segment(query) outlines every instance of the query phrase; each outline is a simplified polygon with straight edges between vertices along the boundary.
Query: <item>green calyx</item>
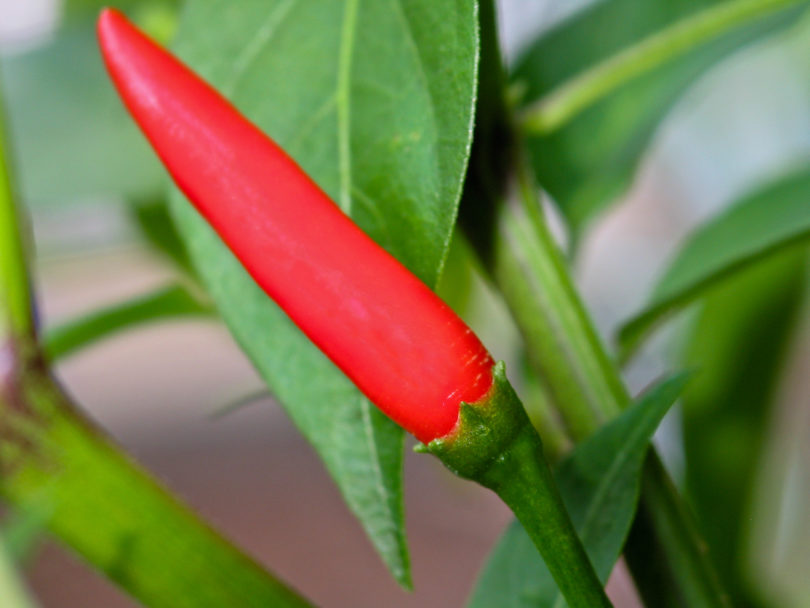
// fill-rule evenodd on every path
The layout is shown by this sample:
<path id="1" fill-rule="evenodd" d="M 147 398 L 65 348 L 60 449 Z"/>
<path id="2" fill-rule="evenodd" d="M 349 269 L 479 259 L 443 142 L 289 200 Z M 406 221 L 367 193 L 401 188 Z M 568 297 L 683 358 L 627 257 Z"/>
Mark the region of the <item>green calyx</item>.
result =
<path id="1" fill-rule="evenodd" d="M 473 403 L 461 402 L 458 425 L 447 435 L 432 441 L 420 450 L 429 452 L 440 458 L 447 467 L 459 476 L 468 479 L 479 480 L 506 451 L 524 427 L 530 423 L 521 402 L 506 377 L 504 362 L 498 362 L 493 369 L 493 385 L 486 397 L 480 401 Z"/>

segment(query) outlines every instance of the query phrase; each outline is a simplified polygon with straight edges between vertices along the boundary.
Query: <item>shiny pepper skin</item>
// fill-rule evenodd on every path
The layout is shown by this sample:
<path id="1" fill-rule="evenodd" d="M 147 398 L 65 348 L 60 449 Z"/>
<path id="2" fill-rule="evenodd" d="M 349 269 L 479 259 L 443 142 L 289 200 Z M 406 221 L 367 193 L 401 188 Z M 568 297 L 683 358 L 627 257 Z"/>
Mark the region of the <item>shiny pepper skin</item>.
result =
<path id="1" fill-rule="evenodd" d="M 473 403 L 486 397 L 492 384 L 492 358 L 476 336 L 452 310 L 406 268 L 357 227 L 276 143 L 249 122 L 237 109 L 177 59 L 150 40 L 115 10 L 105 9 L 98 22 L 98 36 L 106 66 L 126 106 L 185 195 L 213 227 L 257 283 L 299 327 L 382 411 L 425 443 L 450 434 L 457 424 L 461 401 Z"/>

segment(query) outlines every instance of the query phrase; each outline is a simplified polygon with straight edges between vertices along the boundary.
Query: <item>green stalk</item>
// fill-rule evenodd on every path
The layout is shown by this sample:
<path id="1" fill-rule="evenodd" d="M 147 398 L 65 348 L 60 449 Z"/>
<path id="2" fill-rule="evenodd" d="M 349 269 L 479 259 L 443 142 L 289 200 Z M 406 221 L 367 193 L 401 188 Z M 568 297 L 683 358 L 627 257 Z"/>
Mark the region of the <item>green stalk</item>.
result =
<path id="1" fill-rule="evenodd" d="M 0 391 L 0 496 L 21 507 L 34 500 L 47 502 L 50 512 L 48 526 L 53 533 L 145 605 L 166 608 L 218 608 L 224 606 L 275 606 L 297 608 L 310 605 L 199 520 L 193 512 L 177 501 L 78 414 L 42 364 L 24 361 L 14 378 L 6 378 L 5 390 Z"/>
<path id="2" fill-rule="evenodd" d="M 518 326 L 525 338 L 530 359 L 545 383 L 552 400 L 557 405 L 571 435 L 577 441 L 588 436 L 606 421 L 618 414 L 629 399 L 619 378 L 610 371 L 612 365 L 592 325 L 587 321 L 587 315 L 569 278 L 562 256 L 549 254 L 558 250 L 544 221 L 532 177 L 522 170 L 518 175 L 518 201 L 500 203 L 491 259 L 490 269 L 510 308 Z"/>
<path id="3" fill-rule="evenodd" d="M 652 70 L 733 29 L 805 0 L 730 0 L 702 10 L 655 33 L 565 82 L 528 107 L 522 114 L 522 127 L 525 132 L 538 135 L 548 134 L 562 127 L 580 113 L 627 82 Z"/>
<path id="4" fill-rule="evenodd" d="M 425 449 L 437 456 L 457 475 L 473 480 L 494 491 L 512 510 L 534 543 L 570 608 L 588 608 L 611 607 L 610 602 L 571 521 L 546 460 L 541 440 L 528 418 L 523 406 L 506 378 L 503 363 L 495 366 L 493 387 L 487 400 L 474 404 L 462 404 L 457 427 L 449 436 L 432 441 Z"/>
<path id="5" fill-rule="evenodd" d="M 533 361 L 539 362 L 539 371 L 563 416 L 574 439 L 579 441 L 630 404 L 631 399 L 617 368 L 608 356 L 576 291 L 562 255 L 548 230 L 542 215 L 538 193 L 528 164 L 520 156 L 516 159 L 518 192 L 521 204 L 500 203 L 492 252 L 490 269 L 524 335 Z M 628 562 L 647 605 L 660 606 L 663 598 L 680 598 L 683 606 L 725 606 L 728 602 L 689 514 L 656 453 L 652 450 L 644 469 L 638 518 L 626 549 Z M 654 571 L 649 568 L 650 548 L 661 557 L 661 567 Z"/>
<path id="6" fill-rule="evenodd" d="M 11 173 L 8 163 L 5 147 L 3 109 L 0 105 L 0 339 L 7 339 L 17 337 L 34 335 L 34 323 L 32 311 L 32 303 L 24 244 L 21 236 L 22 226 L 14 201 Z"/>
<path id="7" fill-rule="evenodd" d="M 460 220 L 483 265 L 502 294 L 524 337 L 529 357 L 574 440 L 580 440 L 625 408 L 631 400 L 619 371 L 607 353 L 580 298 L 563 257 L 548 230 L 540 205 L 539 190 L 525 156 L 525 147 L 512 120 L 513 112 L 505 103 L 506 84 L 498 45 L 494 6 L 491 1 L 481 3 L 481 35 L 482 53 L 475 138 L 460 216 Z M 681 606 L 723 606 L 727 603 L 702 540 L 653 449 L 643 474 L 639 511 L 624 553 L 643 598 L 651 606 L 671 605 L 671 601 L 682 601 Z M 653 559 L 661 567 L 650 568 Z M 509 195 L 510 185 L 517 196 Z M 662 597 L 673 598 L 664 603 Z"/>
<path id="8" fill-rule="evenodd" d="M 18 575 L 14 564 L 8 553 L 2 545 L 2 539 L 0 539 L 0 598 L 2 598 L 2 605 L 6 608 L 33 608 L 34 604 L 31 600 L 26 590 Z"/>
<path id="9" fill-rule="evenodd" d="M 612 606 L 573 526 L 558 492 L 550 469 L 543 457 L 543 447 L 539 436 L 527 420 L 521 432 L 514 440 L 511 447 L 502 459 L 497 460 L 482 479 L 482 484 L 493 489 L 515 514 L 541 554 L 569 607 L 597 608 L 601 606 Z"/>

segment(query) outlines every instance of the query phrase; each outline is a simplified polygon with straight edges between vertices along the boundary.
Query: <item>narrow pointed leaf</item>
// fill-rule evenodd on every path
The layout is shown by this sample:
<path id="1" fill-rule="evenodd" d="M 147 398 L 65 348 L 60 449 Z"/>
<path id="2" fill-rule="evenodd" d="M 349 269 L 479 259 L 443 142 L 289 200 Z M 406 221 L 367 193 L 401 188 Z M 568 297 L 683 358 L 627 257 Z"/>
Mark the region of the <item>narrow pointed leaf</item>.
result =
<path id="1" fill-rule="evenodd" d="M 176 47 L 180 55 L 235 103 L 250 118 L 285 148 L 358 224 L 432 287 L 436 284 L 450 238 L 469 148 L 475 81 L 477 38 L 474 3 L 454 0 L 404 2 L 257 0 L 235 4 L 224 0 L 191 2 L 181 21 Z M 174 197 L 173 212 L 194 263 L 230 329 L 299 428 L 318 451 L 347 501 L 396 578 L 407 586 L 410 576 L 403 526 L 402 493 L 402 431 L 381 415 L 254 284 L 219 240 L 184 200 Z"/>
<path id="2" fill-rule="evenodd" d="M 136 203 L 130 206 L 130 214 L 146 241 L 167 258 L 181 271 L 193 278 L 193 272 L 190 259 L 170 216 L 167 202 L 163 197 Z"/>
<path id="3" fill-rule="evenodd" d="M 578 532 L 600 578 L 606 581 L 621 551 L 632 521 L 638 498 L 642 465 L 653 433 L 686 384 L 687 375 L 679 375 L 656 386 L 645 394 L 630 408 L 580 445 L 557 467 L 555 474 L 560 491 Z M 496 546 L 477 584 L 469 608 L 483 608 L 497 605 L 504 608 L 547 608 L 564 605 L 551 576 L 528 536 L 518 522 L 513 521 Z"/>
<path id="4" fill-rule="evenodd" d="M 45 351 L 51 361 L 55 361 L 71 354 L 113 334 L 142 324 L 175 318 L 211 315 L 213 311 L 210 306 L 202 302 L 186 288 L 180 285 L 174 285 L 159 289 L 143 296 L 104 308 L 49 329 L 45 336 Z"/>
<path id="5" fill-rule="evenodd" d="M 656 324 L 699 298 L 721 282 L 790 247 L 801 247 L 810 241 L 810 170 L 805 167 L 746 196 L 715 218 L 698 228 L 676 255 L 654 289 L 645 308 L 621 327 L 619 338 L 623 357 L 628 356 Z"/>

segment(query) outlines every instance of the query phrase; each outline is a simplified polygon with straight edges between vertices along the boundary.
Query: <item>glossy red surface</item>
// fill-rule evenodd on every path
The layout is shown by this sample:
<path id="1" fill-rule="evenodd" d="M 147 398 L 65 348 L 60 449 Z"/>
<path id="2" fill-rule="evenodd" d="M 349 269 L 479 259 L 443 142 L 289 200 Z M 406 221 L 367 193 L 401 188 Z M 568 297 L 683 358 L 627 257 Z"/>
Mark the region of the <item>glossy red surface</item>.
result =
<path id="1" fill-rule="evenodd" d="M 456 426 L 460 401 L 475 402 L 485 396 L 492 383 L 492 359 L 479 340 L 457 315 L 416 277 L 357 227 L 279 146 L 246 119 L 231 104 L 174 57 L 147 38 L 116 11 L 107 8 L 98 21 L 98 34 L 106 65 L 123 100 L 182 191 L 209 222 L 255 280 L 319 348 L 387 415 L 424 442 L 446 435 Z"/>

